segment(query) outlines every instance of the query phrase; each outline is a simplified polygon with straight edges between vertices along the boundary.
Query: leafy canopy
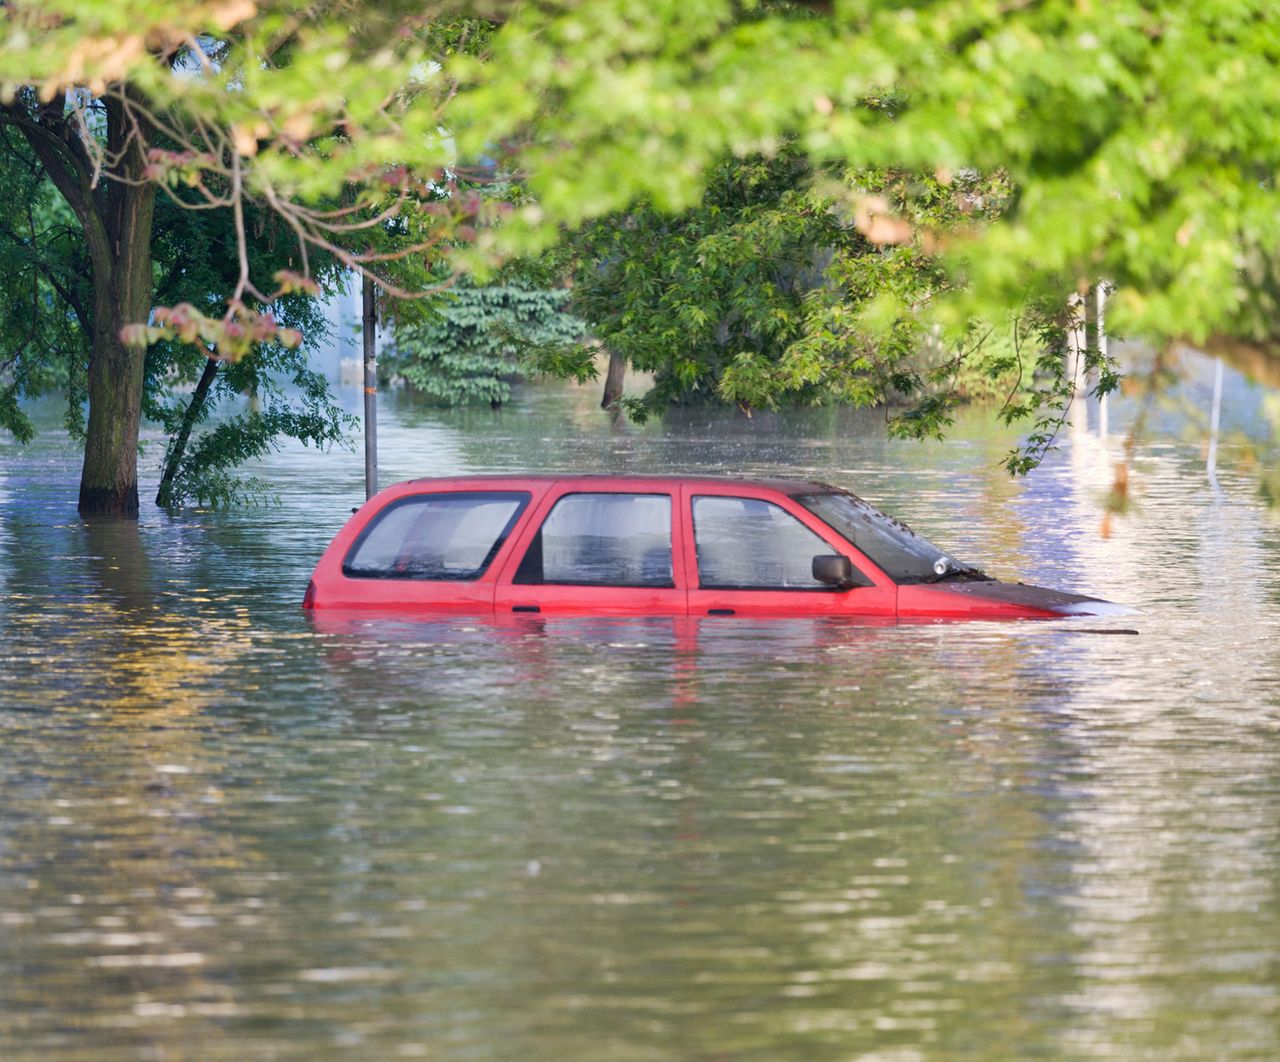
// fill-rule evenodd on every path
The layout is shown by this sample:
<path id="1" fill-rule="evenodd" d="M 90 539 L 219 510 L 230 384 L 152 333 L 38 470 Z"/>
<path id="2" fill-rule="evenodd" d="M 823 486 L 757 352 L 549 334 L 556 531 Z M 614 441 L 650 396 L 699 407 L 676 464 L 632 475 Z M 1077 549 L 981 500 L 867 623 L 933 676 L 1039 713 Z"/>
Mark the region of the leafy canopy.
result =
<path id="1" fill-rule="evenodd" d="M 663 211 L 693 206 L 713 162 L 727 154 L 774 153 L 789 133 L 806 155 L 852 165 L 1007 172 L 1019 195 L 1001 225 L 954 249 L 973 282 L 958 306 L 1017 304 L 1031 281 L 1108 278 L 1118 285 L 1116 309 L 1128 331 L 1197 338 L 1254 324 L 1239 276 L 1242 243 L 1273 249 L 1280 224 L 1274 177 L 1280 158 L 1280 26 L 1265 0 L 1122 0 L 1011 5 L 993 0 L 866 0 L 788 5 L 741 0 L 551 0 L 538 4 L 423 4 L 231 0 L 16 0 L 4 7 L 0 85 L 36 85 L 46 99 L 75 84 L 100 93 L 125 78 L 160 106 L 174 103 L 206 123 L 220 168 L 235 170 L 253 193 L 306 204 L 337 196 L 354 180 L 371 197 L 389 172 L 424 181 L 458 161 L 507 152 L 517 159 L 536 196 L 506 236 L 480 233 L 481 247 L 549 242 L 558 226 L 617 212 L 643 196 Z M 497 25 L 478 56 L 435 28 L 477 13 Z M 184 49 L 201 68 L 202 76 L 175 76 L 169 59 Z"/>
<path id="2" fill-rule="evenodd" d="M 221 359 L 236 360 L 262 342 L 296 345 L 300 338 L 263 308 L 289 293 L 313 292 L 317 262 L 332 258 L 376 278 L 385 291 L 408 297 L 438 289 L 440 273 L 417 264 L 501 209 L 477 194 L 458 194 L 453 142 L 441 124 L 441 109 L 455 87 L 440 67 L 446 56 L 484 40 L 488 24 L 397 0 L 378 4 L 235 0 L 16 0 L 0 9 L 0 109 L 6 122 L 61 142 L 53 148 L 73 155 L 87 192 L 123 177 L 100 132 L 108 114 L 121 125 L 119 141 L 146 153 L 144 179 L 156 183 L 171 203 L 193 211 L 226 210 L 233 217 L 235 280 L 219 317 L 192 303 L 163 308 L 127 328 L 126 341 L 142 344 L 173 336 Z M 264 274 L 254 267 L 249 217 L 274 214 L 293 242 L 295 266 Z"/>
<path id="3" fill-rule="evenodd" d="M 1280 23 L 1263 0 L 1123 0 L 1010 4 L 988 0 L 851 0 L 790 6 L 722 0 L 596 0 L 525 7 L 495 37 L 490 62 L 459 61 L 468 79 L 449 115 L 465 155 L 498 141 L 516 148 L 535 198 L 505 238 L 533 247 L 550 240 L 549 222 L 571 223 L 624 209 L 639 196 L 668 211 L 694 205 L 711 161 L 725 154 L 774 153 L 788 134 L 807 156 L 849 166 L 1006 173 L 1015 193 L 999 223 L 946 241 L 946 267 L 966 279 L 934 311 L 949 326 L 1008 313 L 1031 296 L 1067 293 L 1104 278 L 1116 285 L 1112 322 L 1123 333 L 1203 342 L 1217 335 L 1262 338 L 1274 329 L 1271 276 L 1280 222 L 1275 176 L 1280 160 Z"/>
<path id="4" fill-rule="evenodd" d="M 952 281 L 937 258 L 938 237 L 918 238 L 927 229 L 943 233 L 987 223 L 1002 211 L 1010 191 L 1001 174 L 988 179 L 971 171 L 941 178 L 889 170 L 846 171 L 834 163 L 818 168 L 786 144 L 776 155 L 726 159 L 712 168 L 700 203 L 673 215 L 645 205 L 585 225 L 543 259 L 551 269 L 567 271 L 572 280 L 572 306 L 590 325 L 592 337 L 633 366 L 655 374 L 655 385 L 644 398 L 627 403 L 632 415 L 645 416 L 675 402 L 719 400 L 749 408 L 773 406 L 782 401 L 836 401 L 859 405 L 902 400 L 917 403 L 898 425 L 912 434 L 935 433 L 957 390 L 990 392 L 988 377 L 1017 377 L 1007 341 L 982 343 L 995 329 L 944 331 L 927 327 L 922 309 L 947 292 Z M 554 372 L 590 375 L 595 346 L 586 343 L 548 363 Z"/>
<path id="5" fill-rule="evenodd" d="M 1111 318 L 1119 331 L 1162 339 L 1267 341 L 1274 330 L 1279 216 L 1275 176 L 1280 160 L 1280 23 L 1264 0 L 1124 0 L 1012 4 L 991 0 L 847 0 L 791 4 L 746 0 L 556 0 L 521 5 L 277 0 L 15 0 L 3 8 L 0 88 L 34 87 L 48 100 L 72 85 L 100 93 L 127 79 L 156 114 L 181 112 L 188 148 L 156 163 L 156 176 L 180 196 L 253 197 L 282 213 L 302 246 L 334 249 L 372 270 L 384 259 L 356 250 L 361 226 L 403 219 L 416 253 L 436 252 L 461 236 L 471 267 L 550 246 L 562 230 L 645 203 L 662 213 L 693 207 L 721 158 L 776 155 L 787 142 L 817 165 L 941 174 L 1004 173 L 1014 191 L 997 224 L 939 234 L 947 295 L 928 304 L 931 321 L 955 331 L 1104 279 L 1116 286 Z M 493 201 L 438 194 L 454 173 L 494 161 L 519 173 L 531 197 L 503 225 Z M 874 322 L 913 310 L 891 289 L 866 307 Z M 332 216 L 333 202 L 351 202 L 356 213 Z"/>

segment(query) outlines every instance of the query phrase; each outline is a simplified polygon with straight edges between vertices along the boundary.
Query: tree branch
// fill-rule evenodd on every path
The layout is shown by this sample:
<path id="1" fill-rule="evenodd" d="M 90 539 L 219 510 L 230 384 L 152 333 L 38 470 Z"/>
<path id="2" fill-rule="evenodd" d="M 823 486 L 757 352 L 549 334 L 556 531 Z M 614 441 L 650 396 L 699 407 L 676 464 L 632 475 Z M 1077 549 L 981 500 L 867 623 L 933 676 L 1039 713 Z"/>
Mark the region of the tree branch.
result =
<path id="1" fill-rule="evenodd" d="M 69 143 L 58 133 L 56 125 L 66 125 L 59 118 L 54 128 L 32 118 L 17 101 L 13 103 L 0 105 L 0 121 L 15 126 L 23 133 L 50 180 L 80 221 L 95 271 L 105 280 L 111 276 L 113 258 L 104 218 L 92 188 L 92 174 L 76 156 Z M 48 108 L 41 108 L 42 115 L 51 113 Z"/>

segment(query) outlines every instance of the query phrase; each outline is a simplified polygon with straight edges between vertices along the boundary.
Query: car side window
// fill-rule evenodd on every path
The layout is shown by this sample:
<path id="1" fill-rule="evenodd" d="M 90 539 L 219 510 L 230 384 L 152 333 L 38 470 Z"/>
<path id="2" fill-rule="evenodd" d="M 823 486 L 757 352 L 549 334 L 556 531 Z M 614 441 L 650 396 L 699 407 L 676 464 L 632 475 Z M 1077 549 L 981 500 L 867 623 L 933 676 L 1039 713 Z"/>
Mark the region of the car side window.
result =
<path id="1" fill-rule="evenodd" d="M 770 589 L 833 590 L 832 586 L 816 580 L 811 571 L 814 556 L 835 554 L 834 548 L 778 505 L 758 499 L 717 496 L 695 496 L 691 501 L 700 588 L 712 589 Z"/>
<path id="2" fill-rule="evenodd" d="M 671 501 L 669 494 L 601 493 L 570 493 L 557 501 L 528 548 L 512 582 L 519 584 L 560 584 L 638 587 L 674 587 L 672 570 Z"/>
<path id="3" fill-rule="evenodd" d="M 525 492 L 458 492 L 410 496 L 393 501 L 373 518 L 349 551 L 343 565 L 343 575 L 354 578 L 372 578 L 465 581 L 478 579 L 486 571 L 532 496 Z"/>

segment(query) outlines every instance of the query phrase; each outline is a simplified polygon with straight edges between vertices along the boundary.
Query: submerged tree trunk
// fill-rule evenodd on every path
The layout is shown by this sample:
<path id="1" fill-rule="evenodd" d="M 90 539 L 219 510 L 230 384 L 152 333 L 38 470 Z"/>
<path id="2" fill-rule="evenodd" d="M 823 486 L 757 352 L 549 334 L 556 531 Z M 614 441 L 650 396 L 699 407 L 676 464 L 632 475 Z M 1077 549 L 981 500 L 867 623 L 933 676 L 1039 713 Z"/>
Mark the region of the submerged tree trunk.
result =
<path id="1" fill-rule="evenodd" d="M 91 354 L 87 375 L 89 410 L 78 509 L 82 516 L 136 517 L 138 512 L 137 451 L 143 391 L 145 347 L 126 345 L 119 337 L 123 326 L 147 321 L 152 299 L 151 241 L 156 187 L 144 177 L 148 131 L 117 94 L 103 98 L 106 121 L 105 167 L 100 169 L 82 144 L 78 127 L 67 118 L 63 99 L 33 106 L 29 98 L 5 106 L 0 120 L 16 125 L 26 137 L 51 180 L 79 220 L 91 262 L 94 293 Z"/>
<path id="2" fill-rule="evenodd" d="M 174 481 L 181 466 L 187 444 L 194 426 L 199 419 L 205 404 L 206 397 L 221 364 L 216 358 L 208 358 L 199 380 L 185 411 L 178 433 L 173 439 L 168 450 L 155 502 L 160 507 L 171 505 Z"/>
<path id="3" fill-rule="evenodd" d="M 101 206 L 110 255 L 107 269 L 101 271 L 94 260 L 95 317 L 94 340 L 88 376 L 89 413 L 78 509 L 82 516 L 138 516 L 137 452 L 143 393 L 145 346 L 123 344 L 119 334 L 125 325 L 146 322 L 151 307 L 152 283 L 151 243 L 156 187 L 143 177 L 146 161 L 142 137 L 129 135 L 135 131 L 132 118 L 117 104 L 108 104 L 108 157 L 119 157 L 117 179 L 107 178 L 105 201 Z"/>
<path id="4" fill-rule="evenodd" d="M 119 336 L 124 325 L 146 321 L 151 302 L 150 209 L 153 203 L 137 205 L 149 215 L 135 220 L 134 229 L 120 234 L 121 253 L 113 256 L 108 283 L 102 283 L 95 269 L 95 313 L 93 344 L 88 373 L 88 419 L 78 507 L 81 516 L 138 516 L 137 454 L 143 392 L 145 347 L 126 345 Z"/>
<path id="5" fill-rule="evenodd" d="M 626 367 L 625 357 L 611 349 L 601 404 L 601 408 L 608 410 L 616 409 L 623 395 L 623 390 Z"/>

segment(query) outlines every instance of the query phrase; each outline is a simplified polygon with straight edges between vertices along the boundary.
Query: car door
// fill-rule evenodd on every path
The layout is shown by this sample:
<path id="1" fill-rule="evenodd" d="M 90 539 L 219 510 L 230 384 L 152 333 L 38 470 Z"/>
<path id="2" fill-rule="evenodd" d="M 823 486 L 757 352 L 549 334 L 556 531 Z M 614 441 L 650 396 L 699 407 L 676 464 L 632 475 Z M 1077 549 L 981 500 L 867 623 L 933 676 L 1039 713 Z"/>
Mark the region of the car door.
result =
<path id="1" fill-rule="evenodd" d="M 844 615 L 893 616 L 896 612 L 896 586 L 842 537 L 780 491 L 727 484 L 722 485 L 687 485 L 681 490 L 689 613 L 693 616 L 716 615 Z M 811 570 L 814 556 L 844 555 L 853 564 L 856 587 L 840 589 L 816 580 Z"/>
<path id="2" fill-rule="evenodd" d="M 613 487 L 589 481 L 585 483 L 557 483 L 531 517 L 499 579 L 495 599 L 496 614 L 519 613 L 625 615 L 632 616 L 685 614 L 686 602 L 680 523 L 676 520 L 677 496 L 669 484 L 630 481 Z"/>

